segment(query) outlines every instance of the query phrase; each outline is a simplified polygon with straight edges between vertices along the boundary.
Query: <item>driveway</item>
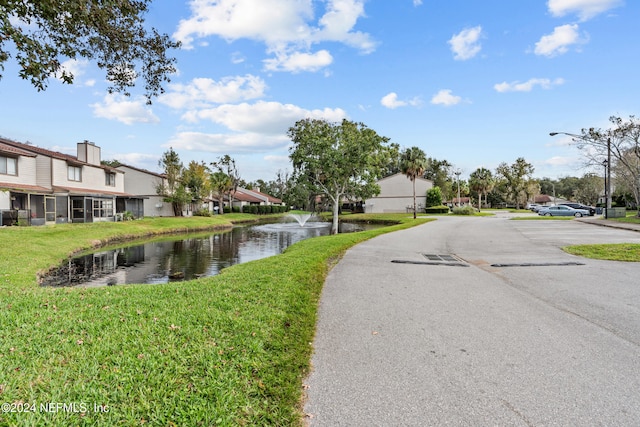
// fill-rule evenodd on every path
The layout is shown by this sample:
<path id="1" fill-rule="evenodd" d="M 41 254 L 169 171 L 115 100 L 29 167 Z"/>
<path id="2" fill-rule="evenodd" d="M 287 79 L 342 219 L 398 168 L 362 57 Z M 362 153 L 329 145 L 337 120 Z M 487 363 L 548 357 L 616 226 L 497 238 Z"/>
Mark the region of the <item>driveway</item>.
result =
<path id="1" fill-rule="evenodd" d="M 559 247 L 577 243 L 640 242 L 640 233 L 599 227 L 576 221 L 510 221 L 504 216 L 478 218 L 448 217 L 415 228 L 383 235 L 352 248 L 329 274 L 322 295 L 310 377 L 306 381 L 308 397 L 305 408 L 310 426 L 453 426 L 640 425 L 640 264 L 590 260 L 566 254 Z"/>

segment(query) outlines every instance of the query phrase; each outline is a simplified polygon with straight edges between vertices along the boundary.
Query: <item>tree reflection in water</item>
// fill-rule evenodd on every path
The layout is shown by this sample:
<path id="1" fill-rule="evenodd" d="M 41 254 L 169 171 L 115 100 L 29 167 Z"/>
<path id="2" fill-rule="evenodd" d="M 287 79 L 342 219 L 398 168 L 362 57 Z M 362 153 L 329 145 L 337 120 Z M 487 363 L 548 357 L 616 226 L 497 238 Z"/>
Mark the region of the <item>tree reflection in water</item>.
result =
<path id="1" fill-rule="evenodd" d="M 137 244 L 129 242 L 127 246 L 96 252 L 72 258 L 42 279 L 42 286 L 103 286 L 133 283 L 142 283 L 151 284 L 194 279 L 218 274 L 225 267 L 279 254 L 289 246 L 299 241 L 329 233 L 329 223 L 309 223 L 301 228 L 296 222 L 235 227 L 230 231 L 204 235 L 181 236 L 173 240 L 156 241 Z M 344 224 L 345 228 L 343 232 L 359 231 L 377 227 L 369 225 Z"/>

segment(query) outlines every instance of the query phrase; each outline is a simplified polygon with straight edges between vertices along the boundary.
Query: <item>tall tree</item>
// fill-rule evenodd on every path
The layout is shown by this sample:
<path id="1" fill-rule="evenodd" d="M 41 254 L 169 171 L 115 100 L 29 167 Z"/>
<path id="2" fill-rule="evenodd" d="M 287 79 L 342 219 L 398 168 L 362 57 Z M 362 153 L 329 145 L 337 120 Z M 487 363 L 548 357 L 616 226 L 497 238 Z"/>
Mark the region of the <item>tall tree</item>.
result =
<path id="1" fill-rule="evenodd" d="M 615 180 L 633 193 L 636 204 L 640 208 L 640 120 L 632 115 L 626 120 L 620 117 L 612 116 L 608 119 L 613 127 L 606 129 L 594 128 L 582 129 L 580 136 L 574 139 L 580 149 L 582 148 L 587 164 L 598 168 L 602 167 L 603 161 L 611 158 L 610 170 L 615 174 Z M 640 209 L 637 214 L 640 215 Z"/>
<path id="2" fill-rule="evenodd" d="M 574 192 L 575 200 L 580 203 L 587 205 L 595 205 L 598 201 L 599 197 L 603 192 L 604 186 L 603 177 L 600 175 L 592 173 L 588 173 L 579 179 L 578 185 Z"/>
<path id="3" fill-rule="evenodd" d="M 518 209 L 525 195 L 528 182 L 534 171 L 534 167 L 523 158 L 518 158 L 511 166 L 503 162 L 497 167 L 496 172 L 499 175 L 503 177 L 508 198 L 515 202 Z"/>
<path id="4" fill-rule="evenodd" d="M 325 120 L 305 119 L 297 122 L 287 132 L 293 143 L 290 149 L 290 156 L 295 172 L 310 184 L 314 192 L 325 195 L 331 202 L 333 217 L 331 233 L 335 235 L 338 231 L 338 214 L 343 195 L 363 199 L 379 193 L 379 188 L 375 181 L 382 175 L 385 159 L 384 152 L 388 138 L 380 136 L 374 131 L 363 124 L 344 120 L 340 123 L 331 123 Z"/>
<path id="5" fill-rule="evenodd" d="M 190 197 L 191 201 L 200 204 L 209 194 L 211 190 L 210 181 L 210 169 L 202 162 L 191 161 L 186 169 L 184 170 L 182 179 L 187 192 Z"/>
<path id="6" fill-rule="evenodd" d="M 230 208 L 232 207 L 235 194 L 239 185 L 240 185 L 241 180 L 240 176 L 235 160 L 228 155 L 224 155 L 216 160 L 217 161 L 211 163 L 212 166 L 220 172 L 224 173 L 229 179 L 231 183 L 229 187 L 226 191 L 226 195 L 228 196 Z"/>
<path id="7" fill-rule="evenodd" d="M 225 173 L 219 170 L 213 171 L 210 176 L 210 186 L 213 197 L 215 197 L 218 202 L 218 214 L 224 214 L 224 196 L 228 194 L 233 188 L 233 182 L 231 178 Z"/>
<path id="8" fill-rule="evenodd" d="M 494 179 L 493 175 L 490 170 L 482 167 L 475 171 L 470 174 L 469 184 L 470 190 L 476 192 L 478 196 L 478 209 L 480 210 L 482 205 L 481 202 L 481 196 L 484 195 L 485 197 L 485 205 L 487 202 L 487 195 L 492 189 L 494 185 Z"/>
<path id="9" fill-rule="evenodd" d="M 415 147 L 408 148 L 403 151 L 401 157 L 401 171 L 412 181 L 413 195 L 413 217 L 415 220 L 417 215 L 416 196 L 416 189 L 415 182 L 418 177 L 422 177 L 426 168 L 427 162 L 426 154 L 420 148 L 413 146 Z"/>
<path id="10" fill-rule="evenodd" d="M 402 154 L 400 149 L 400 145 L 396 143 L 390 143 L 383 152 L 385 156 L 384 166 L 382 174 L 384 177 L 388 176 L 393 175 L 402 171 Z"/>
<path id="11" fill-rule="evenodd" d="M 157 194 L 163 196 L 165 201 L 172 204 L 174 215 L 178 216 L 182 216 L 184 204 L 191 200 L 186 191 L 182 176 L 184 168 L 178 154 L 171 148 L 165 152 L 159 161 L 159 165 L 164 170 L 165 180 L 156 187 Z"/>
<path id="12" fill-rule="evenodd" d="M 440 160 L 433 158 L 427 158 L 427 166 L 423 177 L 430 180 L 433 182 L 434 187 L 440 187 L 442 194 L 445 199 L 450 200 L 454 197 L 454 182 L 452 176 L 452 164 L 446 160 Z"/>
<path id="13" fill-rule="evenodd" d="M 144 18 L 151 0 L 125 0 L 115 1 L 93 0 L 41 0 L 35 1 L 5 0 L 0 2 L 0 71 L 4 71 L 4 65 L 13 55 L 20 69 L 19 76 L 30 81 L 37 90 L 45 90 L 50 76 L 57 76 L 65 83 L 72 84 L 75 76 L 62 66 L 62 59 L 87 59 L 95 62 L 98 67 L 106 71 L 106 80 L 110 83 L 109 92 L 123 92 L 128 95 L 128 88 L 133 87 L 139 76 L 144 80 L 147 100 L 163 92 L 162 84 L 169 81 L 169 76 L 176 72 L 175 58 L 167 56 L 168 50 L 180 47 L 179 43 L 172 42 L 168 35 L 158 33 L 157 29 L 146 29 Z"/>

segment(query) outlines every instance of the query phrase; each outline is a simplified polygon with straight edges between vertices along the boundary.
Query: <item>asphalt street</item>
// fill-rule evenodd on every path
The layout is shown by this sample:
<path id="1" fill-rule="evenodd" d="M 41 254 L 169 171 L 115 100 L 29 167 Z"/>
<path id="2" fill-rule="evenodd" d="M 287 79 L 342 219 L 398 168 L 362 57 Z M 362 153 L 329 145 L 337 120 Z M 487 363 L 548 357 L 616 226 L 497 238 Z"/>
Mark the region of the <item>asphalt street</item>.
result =
<path id="1" fill-rule="evenodd" d="M 493 217 L 445 217 L 412 229 L 386 234 L 353 247 L 330 272 L 321 297 L 311 374 L 306 380 L 308 425 L 316 426 L 640 426 L 640 264 L 591 260 L 569 255 L 559 248 L 570 244 L 640 242 L 640 233 L 601 227 L 577 221 L 510 221 L 504 214 Z"/>

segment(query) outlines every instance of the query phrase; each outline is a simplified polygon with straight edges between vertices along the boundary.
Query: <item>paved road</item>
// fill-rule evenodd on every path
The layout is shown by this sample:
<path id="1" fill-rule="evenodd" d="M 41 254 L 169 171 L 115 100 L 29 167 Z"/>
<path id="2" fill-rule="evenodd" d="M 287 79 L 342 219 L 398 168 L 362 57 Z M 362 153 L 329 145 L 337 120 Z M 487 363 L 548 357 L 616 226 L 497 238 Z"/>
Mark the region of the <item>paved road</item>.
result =
<path id="1" fill-rule="evenodd" d="M 559 247 L 574 243 L 640 242 L 640 233 L 611 229 L 573 221 L 511 221 L 499 216 L 480 218 L 445 218 L 408 230 L 383 235 L 352 248 L 329 274 L 321 299 L 312 373 L 306 382 L 308 397 L 305 409 L 310 426 L 636 426 L 640 423 L 640 268 L 638 264 L 583 259 L 564 253 Z M 430 260 L 423 254 L 455 256 L 448 260 Z"/>

